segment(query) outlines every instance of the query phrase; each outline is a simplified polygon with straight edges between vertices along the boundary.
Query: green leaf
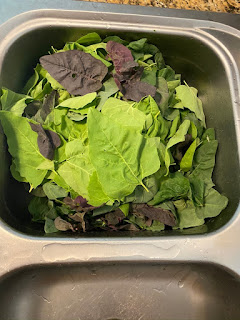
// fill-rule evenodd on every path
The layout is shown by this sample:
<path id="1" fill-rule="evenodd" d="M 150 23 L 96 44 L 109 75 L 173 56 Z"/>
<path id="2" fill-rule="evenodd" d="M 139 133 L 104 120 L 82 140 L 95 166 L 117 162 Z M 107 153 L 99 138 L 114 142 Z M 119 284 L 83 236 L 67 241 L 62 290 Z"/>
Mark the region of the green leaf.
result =
<path id="1" fill-rule="evenodd" d="M 196 178 L 200 179 L 204 181 L 208 190 L 214 185 L 212 181 L 212 174 L 215 164 L 215 155 L 217 150 L 218 144 L 217 140 L 213 140 L 211 141 L 207 141 L 198 148 L 197 149 L 194 156 L 193 165 L 193 170 L 191 174 L 188 176 L 191 178 Z"/>
<path id="2" fill-rule="evenodd" d="M 167 111 L 168 107 L 169 94 L 167 81 L 162 77 L 158 75 L 157 78 L 156 85 L 158 94 L 159 92 L 161 96 L 160 104 L 159 102 L 159 107 L 163 115 L 165 115 L 166 111 Z"/>
<path id="3" fill-rule="evenodd" d="M 197 206 L 203 206 L 204 204 L 204 198 L 205 186 L 204 181 L 198 178 L 193 178 L 189 177 L 190 184 L 191 190 L 191 197 L 196 207 Z"/>
<path id="4" fill-rule="evenodd" d="M 48 213 L 49 209 L 48 203 L 48 199 L 46 198 L 34 197 L 30 202 L 28 208 L 29 211 L 32 216 L 32 220 L 35 221 L 44 221 L 47 213 Z"/>
<path id="5" fill-rule="evenodd" d="M 59 90 L 59 89 L 61 90 L 65 90 L 63 86 L 56 80 L 46 71 L 46 73 L 45 77 L 48 81 L 50 84 L 52 88 L 52 89 Z"/>
<path id="6" fill-rule="evenodd" d="M 108 213 L 117 209 L 117 206 L 113 205 L 114 206 L 103 205 L 105 206 L 102 206 L 98 208 L 93 210 L 93 217 L 98 216 L 103 214 Z"/>
<path id="7" fill-rule="evenodd" d="M 2 91 L 3 93 L 0 99 L 1 105 L 2 110 L 11 112 L 18 116 L 20 116 L 24 113 L 23 112 L 27 105 L 26 102 L 27 99 L 29 99 L 29 102 L 33 99 L 29 96 L 28 96 L 21 94 L 16 93 L 8 89 L 4 89 L 3 87 Z"/>
<path id="8" fill-rule="evenodd" d="M 58 173 L 65 181 L 77 194 L 82 196 L 88 200 L 88 187 L 90 178 L 94 171 L 94 167 L 93 167 L 89 158 L 88 151 L 88 146 L 83 146 L 81 140 L 76 139 L 72 141 L 67 143 L 66 148 L 66 152 L 67 160 L 63 164 L 59 166 Z"/>
<path id="9" fill-rule="evenodd" d="M 143 39 L 138 39 L 140 40 L 130 42 L 128 46 L 127 46 L 128 48 L 133 50 L 136 51 L 143 51 L 143 48 L 146 42 L 147 42 L 147 38 L 141 38 Z"/>
<path id="10" fill-rule="evenodd" d="M 54 200 L 60 198 L 64 198 L 68 196 L 68 192 L 66 192 L 66 190 L 55 184 L 51 182 L 48 182 L 43 185 L 43 190 L 46 195 L 49 198 L 47 199 Z"/>
<path id="11" fill-rule="evenodd" d="M 70 120 L 77 121 L 81 121 L 85 119 L 86 119 L 87 115 L 85 114 L 81 114 L 74 112 L 69 111 L 67 115 Z"/>
<path id="12" fill-rule="evenodd" d="M 181 200 L 174 201 L 174 204 L 177 209 L 178 220 L 178 224 L 175 228 L 174 226 L 173 229 L 177 229 L 180 228 L 180 229 L 198 226 L 204 224 L 204 220 L 203 218 L 199 218 L 197 214 L 196 213 L 195 207 L 192 201 L 188 200 L 185 203 L 185 199 L 181 199 Z"/>
<path id="13" fill-rule="evenodd" d="M 40 100 L 44 98 L 46 94 L 49 94 L 52 90 L 52 88 L 49 82 L 45 82 L 48 80 L 44 79 L 42 80 L 41 80 L 31 92 L 31 97 L 36 100 Z"/>
<path id="14" fill-rule="evenodd" d="M 185 172 L 189 171 L 192 167 L 193 159 L 195 152 L 196 149 L 200 141 L 199 138 L 196 138 L 191 144 L 185 153 L 180 163 L 180 169 L 184 172 Z"/>
<path id="15" fill-rule="evenodd" d="M 69 93 L 68 94 L 67 90 L 63 89 L 59 89 L 58 91 L 59 95 L 58 102 L 60 104 L 64 101 L 70 98 L 71 97 Z"/>
<path id="16" fill-rule="evenodd" d="M 142 179 L 152 174 L 158 170 L 160 166 L 160 163 L 157 151 L 155 147 L 150 145 L 147 139 L 146 139 L 140 134 L 132 129 L 126 128 L 114 122 L 109 118 L 96 110 L 90 110 L 88 117 L 89 147 L 89 152 L 90 158 L 97 172 L 99 180 L 103 187 L 104 192 L 112 199 L 120 199 L 129 194 L 134 190 L 137 185 L 143 185 Z"/>
<path id="17" fill-rule="evenodd" d="M 13 156 L 16 165 L 16 169 L 19 173 L 21 177 L 23 177 L 35 188 L 42 182 L 48 170 L 38 170 L 37 167 L 43 163 L 46 159 L 40 152 L 38 147 L 37 138 L 38 137 L 37 133 L 32 130 L 29 124 L 29 120 L 25 118 L 19 117 L 10 112 L 4 111 L 0 111 L 0 118 L 3 128 L 4 132 L 7 137 L 8 146 L 10 154 Z"/>
<path id="18" fill-rule="evenodd" d="M 78 43 L 82 45 L 89 45 L 101 42 L 102 40 L 100 36 L 95 32 L 91 32 L 93 33 L 89 33 L 81 37 L 77 40 L 75 41 Z"/>
<path id="19" fill-rule="evenodd" d="M 204 206 L 196 208 L 196 212 L 198 217 L 202 219 L 207 218 L 215 217 L 220 214 L 221 211 L 226 208 L 227 204 L 228 204 L 228 200 L 226 196 L 222 195 L 214 189 L 212 187 L 208 192 L 204 199 Z"/>
<path id="20" fill-rule="evenodd" d="M 179 80 L 173 80 L 171 81 L 167 81 L 168 89 L 171 94 L 172 94 L 177 87 L 181 84 L 181 81 Z"/>
<path id="21" fill-rule="evenodd" d="M 156 76 L 156 74 L 157 70 L 146 70 L 146 68 L 143 72 L 141 79 L 141 81 L 148 83 L 151 85 L 156 86 L 157 81 Z"/>
<path id="22" fill-rule="evenodd" d="M 41 163 L 40 164 L 37 168 L 39 170 L 46 170 L 44 169 L 49 170 L 54 170 L 54 162 L 48 159 L 46 159 Z"/>
<path id="23" fill-rule="evenodd" d="M 29 182 L 26 179 L 26 178 L 20 176 L 20 173 L 17 171 L 16 166 L 14 159 L 13 158 L 10 168 L 11 173 L 14 179 L 20 182 Z"/>
<path id="24" fill-rule="evenodd" d="M 100 101 L 97 107 L 98 110 L 101 111 L 102 107 L 105 103 L 109 97 L 110 97 L 114 94 L 119 91 L 119 90 L 115 82 L 113 76 L 103 83 L 103 88 L 102 86 L 101 90 L 98 95 L 100 97 Z"/>
<path id="25" fill-rule="evenodd" d="M 128 216 L 130 207 L 129 204 L 130 203 L 127 203 L 120 205 L 119 208 L 124 214 L 126 218 Z"/>
<path id="26" fill-rule="evenodd" d="M 35 87 L 39 79 L 39 75 L 37 70 L 35 67 L 34 72 L 34 73 L 29 79 L 25 85 L 23 89 L 23 92 L 28 95 L 29 93 L 30 95 L 31 90 Z"/>
<path id="27" fill-rule="evenodd" d="M 194 124 L 197 129 L 197 135 L 200 139 L 202 136 L 202 132 L 203 134 L 204 127 L 202 122 L 198 120 L 195 114 L 186 109 L 185 110 L 180 112 L 181 116 L 181 120 L 183 121 L 185 120 L 189 120 Z M 189 128 L 189 133 L 193 133 L 192 129 L 192 125 L 191 123 L 191 128 Z M 195 136 L 193 135 L 192 135 L 193 137 Z"/>
<path id="28" fill-rule="evenodd" d="M 207 142 L 215 140 L 215 130 L 213 128 L 209 128 L 205 130 L 202 136 L 202 140 Z"/>
<path id="29" fill-rule="evenodd" d="M 147 187 L 148 191 L 142 186 L 137 186 L 134 191 L 133 193 L 126 197 L 125 198 L 124 202 L 142 203 L 146 203 L 153 199 L 153 198 L 156 194 L 158 191 L 160 186 L 160 182 L 166 172 L 165 168 L 160 168 L 157 172 L 152 175 L 145 178 L 144 178 L 143 182 L 146 187 Z"/>
<path id="30" fill-rule="evenodd" d="M 109 98 L 105 103 L 103 107 L 102 108 L 102 114 L 107 116 L 107 117 L 125 128 L 131 128 L 135 130 L 140 132 L 144 129 L 146 120 L 146 117 L 143 112 L 140 111 L 135 108 L 131 107 L 133 106 L 127 102 L 114 98 Z"/>
<path id="31" fill-rule="evenodd" d="M 82 136 L 81 128 L 82 124 L 71 120 L 66 116 L 62 116 L 61 119 L 61 124 L 57 126 L 55 126 L 55 130 L 56 132 L 61 134 L 66 140 L 72 140 L 81 138 Z"/>
<path id="32" fill-rule="evenodd" d="M 98 49 L 104 49 L 106 52 L 106 43 L 102 42 L 101 43 L 93 44 L 86 47 L 87 50 L 91 50 L 92 51 L 97 52 Z"/>
<path id="33" fill-rule="evenodd" d="M 146 230 L 154 232 L 158 232 L 163 230 L 165 229 L 165 225 L 159 221 L 156 220 L 155 219 L 150 227 L 146 226 L 145 229 Z"/>
<path id="34" fill-rule="evenodd" d="M 170 127 L 170 132 L 168 138 L 170 138 L 174 136 L 178 128 L 180 121 L 180 115 L 179 112 L 177 116 L 176 116 L 172 122 L 171 129 Z"/>
<path id="35" fill-rule="evenodd" d="M 165 62 L 163 56 L 161 52 L 157 52 L 155 55 L 154 59 L 157 64 L 158 69 L 161 69 L 165 67 Z"/>
<path id="36" fill-rule="evenodd" d="M 123 45 L 127 45 L 128 43 L 128 41 L 124 40 L 117 36 L 109 36 L 107 37 L 102 41 L 106 43 L 109 41 L 112 41 L 123 44 Z"/>
<path id="37" fill-rule="evenodd" d="M 50 181 L 51 180 L 60 187 L 64 189 L 69 192 L 71 191 L 69 186 L 61 176 L 56 172 L 51 172 L 49 176 L 47 177 Z"/>
<path id="38" fill-rule="evenodd" d="M 193 140 L 195 140 L 197 138 L 198 134 L 197 128 L 194 123 L 194 122 L 191 121 L 191 123 L 188 133 L 191 134 Z"/>
<path id="39" fill-rule="evenodd" d="M 153 200 L 148 203 L 150 205 L 157 205 L 167 200 L 171 200 L 174 199 L 174 200 L 186 197 L 188 193 L 190 188 L 190 184 L 188 179 L 183 176 L 180 172 L 176 172 L 176 173 L 170 175 L 170 177 L 165 180 L 161 183 L 160 189 L 155 196 Z"/>
<path id="40" fill-rule="evenodd" d="M 76 109 L 80 109 L 84 107 L 90 103 L 95 99 L 97 95 L 96 92 L 92 92 L 94 93 L 89 93 L 85 95 L 81 96 L 73 97 L 75 98 L 70 98 L 62 102 L 55 108 L 59 108 L 59 107 L 63 108 Z"/>
<path id="41" fill-rule="evenodd" d="M 156 117 L 160 112 L 160 111 L 157 104 L 154 99 L 150 96 L 149 96 L 145 98 L 144 98 L 138 102 L 134 103 L 133 107 L 141 111 L 147 115 L 150 114 L 154 117 Z"/>
<path id="42" fill-rule="evenodd" d="M 58 230 L 55 226 L 54 221 L 52 219 L 46 218 L 44 228 L 44 230 L 46 234 L 58 232 Z"/>
<path id="43" fill-rule="evenodd" d="M 180 142 L 186 141 L 185 140 L 185 136 L 187 133 L 190 125 L 190 121 L 188 120 L 184 120 L 184 121 L 179 127 L 179 128 L 172 138 L 168 141 L 166 148 L 165 157 L 165 162 L 167 170 L 167 174 L 168 172 L 171 161 L 171 158 L 169 153 L 169 149 L 173 146 Z"/>
<path id="44" fill-rule="evenodd" d="M 198 119 L 202 121 L 205 127 L 205 117 L 203 111 L 202 104 L 201 100 L 197 97 L 197 89 L 190 87 L 186 85 L 181 85 L 176 88 L 176 98 L 180 100 L 181 101 L 183 106 L 188 109 L 195 113 Z"/>
<path id="45" fill-rule="evenodd" d="M 88 203 L 92 205 L 93 206 L 100 206 L 105 203 L 109 201 L 110 199 L 104 192 L 101 184 L 99 181 L 96 170 L 94 171 L 90 178 L 88 188 L 88 193 L 89 199 Z"/>
<path id="46" fill-rule="evenodd" d="M 163 77 L 166 81 L 171 81 L 176 80 L 175 77 L 175 72 L 170 66 L 166 66 L 166 67 L 160 70 L 159 69 L 158 75 L 159 77 Z"/>

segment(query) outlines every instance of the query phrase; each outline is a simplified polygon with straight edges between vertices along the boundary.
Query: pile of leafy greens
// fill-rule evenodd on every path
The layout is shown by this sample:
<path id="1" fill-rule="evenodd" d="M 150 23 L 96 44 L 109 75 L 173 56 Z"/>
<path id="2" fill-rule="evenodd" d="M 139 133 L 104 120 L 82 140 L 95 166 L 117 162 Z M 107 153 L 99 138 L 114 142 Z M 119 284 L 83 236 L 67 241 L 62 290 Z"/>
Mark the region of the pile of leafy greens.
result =
<path id="1" fill-rule="evenodd" d="M 206 218 L 215 217 L 227 206 L 228 200 L 214 189 L 212 177 L 218 143 L 215 137 L 214 129 L 207 129 L 201 101 L 197 95 L 197 89 L 181 83 L 181 78 L 170 66 L 166 65 L 159 49 L 144 38 L 130 43 L 115 36 L 107 37 L 103 41 L 97 33 L 89 33 L 76 41 L 67 43 L 60 51 L 52 47 L 48 55 L 41 57 L 32 77 L 27 81 L 22 95 L 2 87 L 0 119 L 7 140 L 9 151 L 12 157 L 11 172 L 15 179 L 26 184 L 32 196 L 29 207 L 33 222 L 41 222 L 46 233 L 71 230 L 83 232 L 97 230 L 143 230 L 160 231 L 166 228 L 181 229 L 202 225 Z"/>

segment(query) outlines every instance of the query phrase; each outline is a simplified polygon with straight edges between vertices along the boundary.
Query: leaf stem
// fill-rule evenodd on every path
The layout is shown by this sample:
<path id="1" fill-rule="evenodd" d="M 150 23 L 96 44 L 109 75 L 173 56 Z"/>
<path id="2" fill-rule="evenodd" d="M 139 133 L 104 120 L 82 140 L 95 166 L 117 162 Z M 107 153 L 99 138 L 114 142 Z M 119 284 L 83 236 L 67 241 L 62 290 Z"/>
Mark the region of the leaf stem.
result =
<path id="1" fill-rule="evenodd" d="M 141 184 L 146 191 L 149 192 L 148 188 L 142 183 L 144 182 L 141 182 Z"/>

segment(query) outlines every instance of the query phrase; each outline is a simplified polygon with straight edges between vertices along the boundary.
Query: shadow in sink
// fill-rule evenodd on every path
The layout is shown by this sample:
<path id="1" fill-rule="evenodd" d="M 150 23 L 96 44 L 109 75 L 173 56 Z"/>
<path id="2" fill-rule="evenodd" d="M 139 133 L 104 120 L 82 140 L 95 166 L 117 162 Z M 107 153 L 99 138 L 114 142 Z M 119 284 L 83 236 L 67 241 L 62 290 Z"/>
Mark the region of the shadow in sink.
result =
<path id="1" fill-rule="evenodd" d="M 239 303 L 240 289 L 240 279 L 219 266 L 211 264 L 197 263 L 193 264 L 179 263 L 175 264 L 143 263 L 86 263 L 76 264 L 28 267 L 15 271 L 0 281 L 0 301 L 1 319 L 8 320 L 79 320 L 159 320 L 189 320 L 240 319 L 240 307 Z"/>

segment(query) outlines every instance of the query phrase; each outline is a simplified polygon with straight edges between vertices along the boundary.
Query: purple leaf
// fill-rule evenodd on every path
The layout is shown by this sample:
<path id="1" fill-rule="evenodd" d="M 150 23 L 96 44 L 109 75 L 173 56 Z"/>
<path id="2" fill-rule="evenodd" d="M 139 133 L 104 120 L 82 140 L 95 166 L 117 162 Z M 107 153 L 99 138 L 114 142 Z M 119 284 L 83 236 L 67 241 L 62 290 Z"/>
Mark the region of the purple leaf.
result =
<path id="1" fill-rule="evenodd" d="M 65 231 L 70 230 L 74 231 L 73 226 L 68 222 L 60 217 L 57 217 L 54 221 L 55 228 L 59 230 L 60 231 Z"/>
<path id="2" fill-rule="evenodd" d="M 138 213 L 139 213 L 152 220 L 157 220 L 166 225 L 171 226 L 175 226 L 176 224 L 176 220 L 174 215 L 171 211 L 164 209 L 156 207 L 153 207 L 146 204 L 136 204 L 138 205 L 134 205 L 134 210 Z"/>
<path id="3" fill-rule="evenodd" d="M 42 126 L 38 124 L 29 123 L 33 131 L 35 131 L 38 135 L 37 141 L 40 153 L 46 158 L 50 160 L 53 160 L 54 156 L 54 152 L 56 148 L 57 148 L 61 145 L 61 141 L 57 133 L 54 132 L 50 130 L 44 130 Z"/>
<path id="4" fill-rule="evenodd" d="M 51 55 L 47 55 L 40 58 L 40 62 L 43 67 L 48 71 L 50 75 L 62 85 L 70 94 L 77 95 L 84 95 L 88 93 L 98 91 L 102 86 L 102 81 L 108 72 L 108 68 L 99 60 L 95 58 L 90 54 L 82 51 L 76 50 L 70 50 L 68 51 L 55 53 Z"/>
<path id="5" fill-rule="evenodd" d="M 126 99 L 135 101 L 139 102 L 143 97 L 150 96 L 154 97 L 156 93 L 156 88 L 148 83 L 140 81 L 144 68 L 139 66 L 134 60 L 132 56 L 131 52 L 128 48 L 121 44 L 110 40 L 107 44 L 107 50 L 113 62 L 116 72 L 113 76 L 116 83 L 119 89 Z"/>
<path id="6" fill-rule="evenodd" d="M 153 86 L 145 82 L 139 81 L 133 81 L 129 80 L 122 84 L 121 82 L 121 90 L 119 87 L 119 89 L 123 94 L 126 99 L 131 100 L 138 102 L 143 98 L 150 95 L 150 96 L 154 97 L 156 93 L 156 88 Z"/>
<path id="7" fill-rule="evenodd" d="M 86 199 L 81 196 L 79 196 L 74 199 L 74 200 L 69 197 L 64 198 L 63 202 L 69 207 L 77 212 L 86 212 L 91 211 L 100 207 L 95 207 L 88 204 Z"/>
<path id="8" fill-rule="evenodd" d="M 121 69 L 125 63 L 126 63 L 130 61 L 134 62 L 134 59 L 131 52 L 128 48 L 121 44 L 113 41 L 108 41 L 107 44 L 106 49 L 108 53 L 109 56 L 113 62 L 115 69 L 117 73 L 122 73 Z"/>
<path id="9" fill-rule="evenodd" d="M 114 226 L 120 223 L 125 217 L 124 213 L 119 209 L 118 209 L 114 211 L 106 214 L 105 216 L 105 220 L 106 219 L 109 226 Z"/>

